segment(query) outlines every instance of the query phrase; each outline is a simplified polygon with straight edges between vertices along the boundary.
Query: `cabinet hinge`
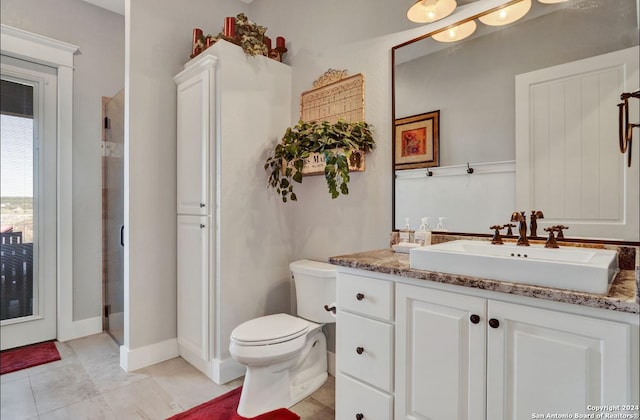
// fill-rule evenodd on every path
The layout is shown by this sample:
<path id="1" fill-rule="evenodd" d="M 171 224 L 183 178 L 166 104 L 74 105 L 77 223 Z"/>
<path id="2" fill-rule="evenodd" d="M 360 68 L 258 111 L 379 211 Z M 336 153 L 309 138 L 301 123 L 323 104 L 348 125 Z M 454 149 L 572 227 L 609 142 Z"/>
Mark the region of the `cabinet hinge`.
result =
<path id="1" fill-rule="evenodd" d="M 111 311 L 111 305 L 104 305 L 104 317 L 109 317 L 109 315 Z"/>
<path id="2" fill-rule="evenodd" d="M 111 128 L 110 125 L 110 119 L 108 117 L 104 117 L 104 127 L 105 129 L 109 129 Z"/>

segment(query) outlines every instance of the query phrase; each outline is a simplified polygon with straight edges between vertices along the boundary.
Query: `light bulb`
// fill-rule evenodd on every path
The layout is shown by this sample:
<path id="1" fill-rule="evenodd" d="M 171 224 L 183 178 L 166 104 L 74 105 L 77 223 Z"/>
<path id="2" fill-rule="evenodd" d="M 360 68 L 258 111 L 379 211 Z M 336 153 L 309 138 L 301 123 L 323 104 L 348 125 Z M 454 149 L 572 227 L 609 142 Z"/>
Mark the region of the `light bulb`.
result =
<path id="1" fill-rule="evenodd" d="M 434 7 L 430 6 L 426 8 L 426 16 L 429 21 L 431 21 L 435 20 L 436 16 L 437 16 L 435 11 Z"/>
<path id="2" fill-rule="evenodd" d="M 407 18 L 412 21 L 418 23 L 429 23 L 443 18 L 451 14 L 455 9 L 457 5 L 456 0 L 417 0 L 407 12 Z"/>
<path id="3" fill-rule="evenodd" d="M 432 35 L 433 39 L 440 42 L 453 42 L 461 40 L 471 35 L 476 29 L 476 24 L 474 20 L 452 27 Z"/>
<path id="4" fill-rule="evenodd" d="M 531 0 L 524 0 L 502 8 L 500 10 L 481 16 L 478 19 L 483 23 L 490 26 L 497 26 L 506 25 L 514 22 L 526 15 L 530 9 L 532 4 Z"/>

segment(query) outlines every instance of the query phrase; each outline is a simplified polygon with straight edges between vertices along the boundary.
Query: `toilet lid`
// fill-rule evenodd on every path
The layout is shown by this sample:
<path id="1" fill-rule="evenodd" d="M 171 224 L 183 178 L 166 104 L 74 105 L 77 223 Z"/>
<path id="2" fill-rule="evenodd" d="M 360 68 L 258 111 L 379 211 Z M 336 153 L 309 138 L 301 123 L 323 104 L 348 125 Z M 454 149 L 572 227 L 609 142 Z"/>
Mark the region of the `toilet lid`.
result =
<path id="1" fill-rule="evenodd" d="M 298 337 L 306 333 L 310 324 L 306 320 L 282 313 L 265 316 L 247 321 L 237 327 L 232 331 L 231 336 L 232 340 L 249 344 L 264 344 L 275 341 L 280 342 L 290 340 Z"/>

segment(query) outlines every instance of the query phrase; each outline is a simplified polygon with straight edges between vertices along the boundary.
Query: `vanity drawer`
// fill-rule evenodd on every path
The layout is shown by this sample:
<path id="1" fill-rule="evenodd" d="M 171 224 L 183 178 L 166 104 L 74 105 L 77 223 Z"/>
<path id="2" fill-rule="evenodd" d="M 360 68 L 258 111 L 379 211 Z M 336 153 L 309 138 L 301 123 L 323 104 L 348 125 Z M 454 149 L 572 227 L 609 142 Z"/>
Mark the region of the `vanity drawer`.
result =
<path id="1" fill-rule="evenodd" d="M 349 274 L 338 273 L 337 298 L 338 308 L 344 310 L 378 318 L 391 321 L 393 320 L 394 282 Z"/>
<path id="2" fill-rule="evenodd" d="M 385 391 L 391 392 L 393 388 L 393 326 L 386 323 L 339 311 L 337 317 L 336 351 L 339 356 L 337 370 L 359 379 Z"/>
<path id="3" fill-rule="evenodd" d="M 358 419 L 358 414 L 362 414 L 362 418 L 368 420 L 388 420 L 393 418 L 393 402 L 391 396 L 368 386 L 339 373 L 336 379 L 336 395 L 341 397 L 336 399 L 336 408 L 335 419 Z"/>

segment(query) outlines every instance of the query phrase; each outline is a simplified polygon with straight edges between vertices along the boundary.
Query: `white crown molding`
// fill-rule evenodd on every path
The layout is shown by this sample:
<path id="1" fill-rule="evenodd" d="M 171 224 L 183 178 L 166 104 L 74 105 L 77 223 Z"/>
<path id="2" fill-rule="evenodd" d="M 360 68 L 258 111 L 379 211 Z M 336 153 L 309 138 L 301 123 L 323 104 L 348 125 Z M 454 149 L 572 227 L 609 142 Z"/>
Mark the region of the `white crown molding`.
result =
<path id="1" fill-rule="evenodd" d="M 80 50 L 77 46 L 23 30 L 3 24 L 0 27 L 1 41 L 0 45 L 3 54 L 33 61 L 33 57 L 37 57 L 38 62 L 56 67 L 61 66 L 73 67 L 73 55 Z"/>

